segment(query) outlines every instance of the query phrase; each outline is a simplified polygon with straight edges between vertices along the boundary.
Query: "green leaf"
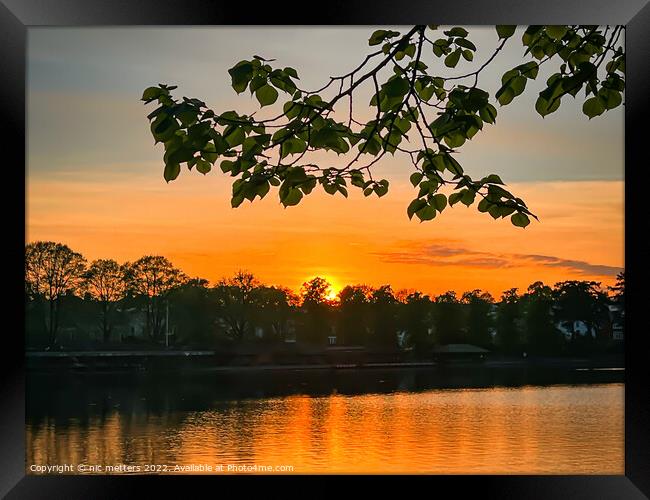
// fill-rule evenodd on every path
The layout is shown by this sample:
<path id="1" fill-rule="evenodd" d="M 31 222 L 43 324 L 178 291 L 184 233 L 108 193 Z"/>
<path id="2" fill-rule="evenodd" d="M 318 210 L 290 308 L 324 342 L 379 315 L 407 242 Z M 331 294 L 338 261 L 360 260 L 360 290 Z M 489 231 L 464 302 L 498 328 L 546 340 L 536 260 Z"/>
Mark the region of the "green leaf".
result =
<path id="1" fill-rule="evenodd" d="M 500 214 L 502 218 L 511 214 L 515 211 L 515 207 L 509 206 L 500 206 Z"/>
<path id="2" fill-rule="evenodd" d="M 270 190 L 270 186 L 269 182 L 265 180 L 257 185 L 256 190 L 256 194 L 259 195 L 260 199 L 264 198 L 269 191 Z"/>
<path id="3" fill-rule="evenodd" d="M 206 174 L 211 171 L 211 166 L 210 162 L 200 159 L 196 161 L 196 167 L 199 172 L 205 175 Z"/>
<path id="4" fill-rule="evenodd" d="M 515 32 L 516 28 L 516 25 L 496 25 L 496 30 L 498 35 L 500 39 L 508 38 L 512 36 Z"/>
<path id="5" fill-rule="evenodd" d="M 262 107 L 275 103 L 278 97 L 278 93 L 276 89 L 269 85 L 265 84 L 256 90 L 255 95 L 261 106 Z"/>
<path id="6" fill-rule="evenodd" d="M 457 49 L 452 52 L 445 58 L 444 63 L 447 67 L 451 67 L 452 68 L 456 66 L 460 58 L 461 53 L 460 49 Z"/>
<path id="7" fill-rule="evenodd" d="M 328 194 L 333 195 L 337 192 L 337 185 L 335 184 L 324 183 L 323 186 L 324 191 Z"/>
<path id="8" fill-rule="evenodd" d="M 393 31 L 383 30 L 374 31 L 369 39 L 369 46 L 373 46 L 378 45 L 384 41 L 387 38 L 393 37 L 399 34 L 399 33 Z"/>
<path id="9" fill-rule="evenodd" d="M 420 183 L 423 177 L 423 174 L 419 172 L 414 172 L 416 173 L 411 174 L 410 179 L 411 184 L 415 187 L 416 186 Z"/>
<path id="10" fill-rule="evenodd" d="M 519 212 L 514 214 L 511 217 L 511 221 L 513 225 L 524 228 L 528 225 L 530 224 L 530 220 L 526 214 L 520 213 Z"/>
<path id="11" fill-rule="evenodd" d="M 421 197 L 433 191 L 437 186 L 437 184 L 433 184 L 429 181 L 428 180 L 423 182 L 419 185 L 420 188 L 418 193 L 418 197 Z"/>
<path id="12" fill-rule="evenodd" d="M 515 98 L 515 93 L 511 87 L 508 85 L 501 88 L 495 95 L 498 101 L 502 105 L 506 105 L 510 103 Z"/>
<path id="13" fill-rule="evenodd" d="M 421 221 L 425 221 L 434 219 L 436 215 L 436 211 L 435 207 L 428 205 L 427 205 L 423 208 L 422 208 L 415 213 L 416 215 L 420 220 Z"/>
<path id="14" fill-rule="evenodd" d="M 163 90 L 161 88 L 157 87 L 148 87 L 148 88 L 144 90 L 141 101 L 150 101 L 156 99 L 161 95 L 163 94 Z"/>
<path id="15" fill-rule="evenodd" d="M 497 112 L 496 108 L 492 104 L 488 104 L 479 110 L 479 115 L 485 122 L 493 124 L 496 120 Z"/>
<path id="16" fill-rule="evenodd" d="M 568 31 L 568 26 L 558 25 L 556 26 L 546 26 L 546 34 L 550 37 L 555 40 L 561 40 Z"/>
<path id="17" fill-rule="evenodd" d="M 373 136 L 372 138 L 367 141 L 360 144 L 358 149 L 374 156 L 378 154 L 381 149 L 381 142 Z"/>
<path id="18" fill-rule="evenodd" d="M 475 196 L 475 192 L 471 190 L 467 189 L 463 194 L 460 200 L 461 202 L 467 206 L 469 206 L 474 202 Z"/>
<path id="19" fill-rule="evenodd" d="M 483 184 L 484 183 L 499 184 L 503 185 L 504 184 L 500 177 L 501 176 L 499 176 L 495 174 L 490 174 L 482 179 Z"/>
<path id="20" fill-rule="evenodd" d="M 281 197 L 281 202 L 285 207 L 290 206 L 294 206 L 298 204 L 301 200 L 303 196 L 302 192 L 298 189 L 292 187 L 287 190 L 283 197 Z"/>
<path id="21" fill-rule="evenodd" d="M 446 35 L 450 37 L 460 37 L 465 38 L 468 34 L 467 30 L 461 27 L 453 27 L 452 29 L 442 32 Z"/>
<path id="22" fill-rule="evenodd" d="M 422 199 L 414 199 L 409 205 L 407 208 L 407 214 L 410 220 L 411 218 L 412 220 L 413 215 L 418 211 L 427 205 L 426 201 Z"/>
<path id="23" fill-rule="evenodd" d="M 521 94 L 524 90 L 526 85 L 527 80 L 525 77 L 521 76 L 516 76 L 518 77 L 513 78 L 510 83 L 510 88 L 513 89 L 515 96 L 517 96 Z"/>
<path id="24" fill-rule="evenodd" d="M 243 203 L 244 197 L 241 195 L 236 195 L 238 196 L 233 196 L 231 199 L 231 206 L 232 208 L 236 208 L 241 205 L 242 201 Z"/>
<path id="25" fill-rule="evenodd" d="M 590 119 L 601 114 L 606 110 L 605 106 L 601 100 L 597 97 L 592 97 L 584 102 L 582 110 L 585 115 L 587 115 Z"/>
<path id="26" fill-rule="evenodd" d="M 466 139 L 464 135 L 459 132 L 455 132 L 444 136 L 444 141 L 449 148 L 456 148 L 461 146 L 465 143 Z"/>
<path id="27" fill-rule="evenodd" d="M 490 208 L 490 203 L 487 199 L 483 198 L 479 203 L 477 207 L 479 211 L 483 213 L 487 212 Z"/>
<path id="28" fill-rule="evenodd" d="M 253 75 L 253 65 L 248 61 L 242 61 L 227 71 L 231 76 L 233 89 L 239 94 L 243 92 L 246 88 Z"/>
<path id="29" fill-rule="evenodd" d="M 488 212 L 491 217 L 496 220 L 497 219 L 501 217 L 501 213 L 500 206 L 496 204 L 494 204 L 489 207 Z"/>
<path id="30" fill-rule="evenodd" d="M 447 204 L 447 197 L 443 194 L 439 193 L 439 194 L 434 195 L 431 201 L 431 203 L 439 212 L 443 211 Z"/>
<path id="31" fill-rule="evenodd" d="M 261 87 L 267 83 L 267 77 L 265 76 L 258 75 L 251 80 L 249 87 L 251 94 L 252 94 Z"/>
<path id="32" fill-rule="evenodd" d="M 358 187 L 363 188 L 365 184 L 365 181 L 363 175 L 360 171 L 356 170 L 351 172 L 351 184 L 354 186 Z"/>
<path id="33" fill-rule="evenodd" d="M 613 109 L 620 105 L 622 101 L 621 93 L 616 90 L 603 88 L 598 93 L 598 97 L 601 101 L 607 110 Z"/>
<path id="34" fill-rule="evenodd" d="M 470 41 L 464 38 L 458 38 L 453 41 L 459 46 L 473 51 L 477 49 L 475 45 Z"/>
<path id="35" fill-rule="evenodd" d="M 537 77 L 539 70 L 539 64 L 535 61 L 531 61 L 521 65 L 515 68 L 520 71 L 523 76 L 530 79 L 534 79 Z"/>
<path id="36" fill-rule="evenodd" d="M 301 153 L 305 151 L 307 147 L 307 142 L 297 137 L 291 137 L 283 142 L 281 146 L 281 157 L 283 158 L 290 154 Z"/>
<path id="37" fill-rule="evenodd" d="M 434 86 L 421 87 L 418 89 L 416 85 L 416 91 L 420 98 L 425 101 L 429 101 L 433 95 L 435 90 Z"/>
<path id="38" fill-rule="evenodd" d="M 179 125 L 175 119 L 171 118 L 167 115 L 161 114 L 152 122 L 151 127 L 152 133 L 154 137 L 157 141 L 165 141 L 169 139 L 173 136 L 174 132 L 179 129 Z"/>
<path id="39" fill-rule="evenodd" d="M 376 193 L 378 197 L 381 197 L 388 193 L 388 184 L 387 180 L 385 184 L 381 184 L 382 180 L 379 184 L 374 187 L 374 192 Z"/>
<path id="40" fill-rule="evenodd" d="M 243 128 L 238 126 L 231 126 L 233 127 L 229 132 L 224 138 L 227 143 L 230 147 L 234 147 L 239 145 L 243 143 L 246 137 Z"/>
<path id="41" fill-rule="evenodd" d="M 324 127 L 312 134 L 310 141 L 312 147 L 319 148 L 334 149 L 338 149 L 339 145 L 339 134 L 333 129 L 329 127 Z"/>
<path id="42" fill-rule="evenodd" d="M 207 143 L 204 149 L 201 153 L 201 156 L 206 160 L 211 163 L 213 163 L 218 159 L 218 155 L 216 152 L 216 146 L 212 143 Z"/>
<path id="43" fill-rule="evenodd" d="M 176 163 L 170 163 L 165 166 L 164 173 L 164 178 L 166 182 L 169 182 L 176 179 L 180 172 L 180 165 Z"/>
<path id="44" fill-rule="evenodd" d="M 524 91 L 526 84 L 526 77 L 519 75 L 519 70 L 512 70 L 505 73 L 502 78 L 503 85 L 495 95 L 495 96 L 501 105 L 508 105 L 513 99 Z"/>
<path id="45" fill-rule="evenodd" d="M 553 112 L 559 108 L 561 99 L 559 98 L 554 99 L 552 103 L 546 100 L 544 97 L 540 96 L 536 102 L 535 108 L 539 114 L 543 117 Z"/>
<path id="46" fill-rule="evenodd" d="M 461 192 L 455 192 L 451 194 L 450 195 L 448 200 L 451 207 L 455 204 L 460 201 L 463 195 L 463 191 L 459 191 Z"/>
<path id="47" fill-rule="evenodd" d="M 409 84 L 407 80 L 403 78 L 399 77 L 395 77 L 384 84 L 382 88 L 386 96 L 393 97 L 402 97 L 408 92 L 409 88 Z"/>

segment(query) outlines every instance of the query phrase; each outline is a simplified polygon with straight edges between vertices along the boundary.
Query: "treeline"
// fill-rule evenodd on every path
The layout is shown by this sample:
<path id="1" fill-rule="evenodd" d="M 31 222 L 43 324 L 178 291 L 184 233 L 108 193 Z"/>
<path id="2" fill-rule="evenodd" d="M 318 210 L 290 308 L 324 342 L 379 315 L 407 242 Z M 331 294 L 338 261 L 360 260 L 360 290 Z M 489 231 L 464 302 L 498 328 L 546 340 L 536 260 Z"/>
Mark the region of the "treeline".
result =
<path id="1" fill-rule="evenodd" d="M 505 291 L 497 301 L 489 293 L 479 290 L 468 291 L 459 296 L 451 291 L 432 297 L 415 290 L 394 291 L 389 284 L 375 288 L 364 285 L 349 285 L 340 291 L 336 300 L 329 300 L 330 285 L 325 279 L 317 277 L 303 284 L 298 294 L 286 288 L 263 285 L 252 273 L 240 271 L 210 287 L 205 279 L 188 277 L 163 256 L 145 256 L 133 262 L 119 264 L 113 260 L 100 259 L 88 263 L 82 255 L 59 243 L 39 241 L 25 245 L 25 287 L 28 346 L 40 347 L 61 345 L 60 330 L 66 328 L 85 333 L 107 345 L 127 341 L 211 348 L 226 344 L 299 342 L 304 344 L 325 345 L 335 336 L 337 344 L 412 350 L 417 356 L 425 356 L 437 345 L 467 343 L 509 354 L 525 352 L 547 355 L 606 350 L 611 347 L 612 316 L 608 305 L 624 305 L 624 273 L 618 276 L 616 286 L 604 289 L 595 281 L 563 281 L 551 287 L 536 281 L 522 294 L 515 288 Z"/>

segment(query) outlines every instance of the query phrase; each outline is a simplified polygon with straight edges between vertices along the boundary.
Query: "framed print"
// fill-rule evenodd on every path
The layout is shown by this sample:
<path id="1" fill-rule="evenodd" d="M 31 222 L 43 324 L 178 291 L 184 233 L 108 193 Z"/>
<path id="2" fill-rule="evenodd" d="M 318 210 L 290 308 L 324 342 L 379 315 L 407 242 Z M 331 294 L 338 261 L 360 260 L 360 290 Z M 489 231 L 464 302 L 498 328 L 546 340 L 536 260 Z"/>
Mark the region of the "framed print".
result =
<path id="1" fill-rule="evenodd" d="M 118 2 L 50 2 L 2 2 L 3 140 L 9 186 L 5 212 L 13 226 L 7 241 L 9 313 L 18 321 L 5 332 L 0 492 L 10 498 L 110 498 L 141 495 L 155 484 L 183 495 L 187 481 L 259 482 L 323 480 L 333 493 L 342 477 L 370 476 L 371 482 L 417 481 L 512 498 L 645 498 L 649 493 L 647 355 L 641 323 L 647 250 L 643 204 L 650 12 L 645 0 L 631 0 L 620 5 L 555 2 L 526 6 L 502 0 L 435 5 L 426 2 L 323 5 L 317 20 L 288 4 L 236 10 L 206 2 L 142 2 L 126 7 Z"/>

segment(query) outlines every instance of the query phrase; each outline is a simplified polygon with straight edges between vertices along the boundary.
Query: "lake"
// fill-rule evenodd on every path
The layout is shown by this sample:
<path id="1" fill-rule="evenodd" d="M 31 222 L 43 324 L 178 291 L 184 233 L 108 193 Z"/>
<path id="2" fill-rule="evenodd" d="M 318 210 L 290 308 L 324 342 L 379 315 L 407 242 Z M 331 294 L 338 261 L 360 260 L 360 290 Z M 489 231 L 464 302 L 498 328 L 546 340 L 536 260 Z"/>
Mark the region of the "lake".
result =
<path id="1" fill-rule="evenodd" d="M 622 371 L 449 368 L 436 369 L 346 370 L 269 372 L 251 371 L 174 375 L 146 374 L 62 375 L 32 374 L 27 378 L 26 473 L 44 472 L 31 466 L 71 464 L 77 472 L 193 473 L 264 472 L 314 473 L 543 474 L 624 474 L 624 388 Z"/>

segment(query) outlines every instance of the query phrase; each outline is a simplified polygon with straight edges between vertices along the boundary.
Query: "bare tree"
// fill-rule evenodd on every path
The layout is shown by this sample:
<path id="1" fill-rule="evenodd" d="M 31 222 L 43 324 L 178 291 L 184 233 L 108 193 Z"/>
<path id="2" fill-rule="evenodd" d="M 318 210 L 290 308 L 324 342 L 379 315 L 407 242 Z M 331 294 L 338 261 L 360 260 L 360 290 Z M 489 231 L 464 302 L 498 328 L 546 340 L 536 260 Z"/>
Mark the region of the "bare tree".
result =
<path id="1" fill-rule="evenodd" d="M 126 273 L 125 267 L 120 265 L 115 261 L 110 259 L 101 259 L 93 261 L 84 276 L 84 287 L 91 297 L 100 303 L 102 310 L 102 332 L 104 343 L 109 340 L 111 330 L 110 317 L 113 306 L 125 296 L 127 288 Z"/>
<path id="2" fill-rule="evenodd" d="M 238 270 L 232 278 L 220 280 L 214 289 L 215 295 L 220 311 L 221 318 L 226 324 L 234 340 L 242 340 L 249 329 L 250 323 L 250 306 L 254 299 L 254 293 L 261 285 L 258 279 L 250 272 Z"/>
<path id="3" fill-rule="evenodd" d="M 82 255 L 71 250 L 67 245 L 46 241 L 37 241 L 25 246 L 25 274 L 26 290 L 34 299 L 43 298 L 48 302 L 49 308 L 48 334 L 52 346 L 56 343 L 56 336 L 58 328 L 60 305 L 60 298 L 64 295 L 77 291 L 86 266 L 86 260 Z"/>
<path id="4" fill-rule="evenodd" d="M 146 298 L 146 326 L 148 334 L 155 339 L 161 336 L 164 322 L 163 317 L 163 299 L 169 292 L 187 281 L 187 277 L 167 259 L 161 256 L 145 256 L 134 262 L 125 264 L 128 284 L 131 293 Z"/>

